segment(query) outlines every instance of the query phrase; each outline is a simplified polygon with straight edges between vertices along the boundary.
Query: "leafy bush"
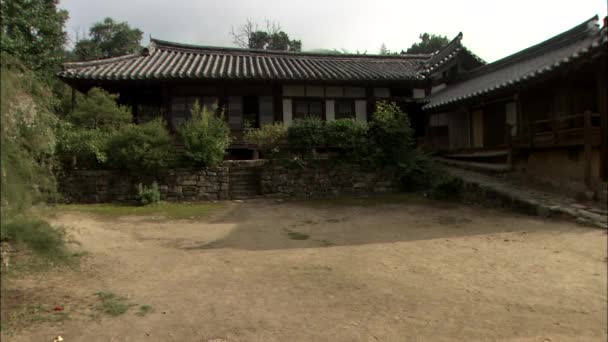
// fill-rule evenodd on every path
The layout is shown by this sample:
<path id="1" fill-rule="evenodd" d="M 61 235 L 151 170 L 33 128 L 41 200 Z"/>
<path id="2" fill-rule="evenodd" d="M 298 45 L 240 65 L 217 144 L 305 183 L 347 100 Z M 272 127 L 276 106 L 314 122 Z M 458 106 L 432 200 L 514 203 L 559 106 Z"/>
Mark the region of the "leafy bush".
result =
<path id="1" fill-rule="evenodd" d="M 342 154 L 354 161 L 361 161 L 367 159 L 369 153 L 368 136 L 368 124 L 351 119 L 340 119 L 338 120 L 327 122 L 326 136 L 327 146 L 341 150 Z"/>
<path id="2" fill-rule="evenodd" d="M 95 168 L 107 161 L 107 145 L 110 134 L 99 129 L 88 129 L 78 128 L 69 123 L 64 123 L 58 130 L 57 134 L 58 140 L 56 153 L 59 160 L 65 167 L 73 169 L 91 168 Z"/>
<path id="3" fill-rule="evenodd" d="M 460 198 L 464 190 L 464 185 L 461 179 L 452 176 L 442 171 L 438 171 L 434 173 L 431 183 L 431 189 L 428 195 L 432 198 L 439 199 L 456 199 Z"/>
<path id="4" fill-rule="evenodd" d="M 378 165 L 393 165 L 398 164 L 413 147 L 413 138 L 414 132 L 411 127 L 408 115 L 402 111 L 394 102 L 387 102 L 381 101 L 376 104 L 376 110 L 373 115 L 373 118 L 369 126 L 369 133 L 370 145 L 374 147 L 373 157 Z"/>
<path id="5" fill-rule="evenodd" d="M 400 181 L 405 191 L 412 191 L 426 189 L 431 186 L 434 170 L 433 166 L 428 154 L 419 149 L 413 149 L 403 153 L 398 164 L 398 170 Z"/>
<path id="6" fill-rule="evenodd" d="M 195 102 L 192 111 L 192 118 L 181 125 L 178 130 L 180 136 L 184 145 L 186 157 L 192 161 L 198 166 L 215 166 L 222 162 L 225 151 L 231 143 L 230 130 L 223 116 L 223 112 L 218 116 L 204 107 Z"/>
<path id="7" fill-rule="evenodd" d="M 326 126 L 324 121 L 316 117 L 306 117 L 308 118 L 295 120 L 288 130 L 287 138 L 289 147 L 293 152 L 304 154 L 308 154 L 316 147 L 322 147 L 326 145 Z"/>
<path id="8" fill-rule="evenodd" d="M 261 128 L 249 130 L 245 133 L 244 140 L 248 143 L 257 145 L 259 149 L 264 152 L 268 153 L 272 156 L 281 152 L 281 146 L 286 142 L 287 136 L 287 127 L 281 122 L 275 122 L 275 123 L 263 125 Z"/>
<path id="9" fill-rule="evenodd" d="M 117 105 L 118 96 L 109 93 L 99 88 L 92 88 L 86 95 L 80 98 L 74 110 L 67 117 L 68 121 L 79 127 L 91 129 L 115 129 L 132 122 L 133 118 L 129 108 L 125 106 Z"/>
<path id="10" fill-rule="evenodd" d="M 126 125 L 111 134 L 108 139 L 106 151 L 108 157 L 107 162 L 110 167 L 122 169 L 153 172 L 168 167 L 172 160 L 173 143 L 164 123 L 161 119 L 156 119 L 140 125 L 132 124 Z"/>
<path id="11" fill-rule="evenodd" d="M 160 202 L 160 197 L 161 197 L 157 182 L 153 182 L 151 186 L 149 187 L 144 186 L 142 183 L 139 183 L 137 189 L 136 199 L 139 204 L 142 205 L 154 204 Z"/>
<path id="12" fill-rule="evenodd" d="M 0 205 L 2 218 L 22 211 L 34 202 L 44 200 L 56 194 L 56 188 L 54 172 L 54 154 L 56 141 L 55 130 L 57 119 L 52 110 L 55 102 L 49 88 L 32 73 L 14 59 L 2 53 L 2 62 L 0 87 L 1 91 L 0 112 L 1 118 L 0 131 L 0 191 L 1 201 Z"/>

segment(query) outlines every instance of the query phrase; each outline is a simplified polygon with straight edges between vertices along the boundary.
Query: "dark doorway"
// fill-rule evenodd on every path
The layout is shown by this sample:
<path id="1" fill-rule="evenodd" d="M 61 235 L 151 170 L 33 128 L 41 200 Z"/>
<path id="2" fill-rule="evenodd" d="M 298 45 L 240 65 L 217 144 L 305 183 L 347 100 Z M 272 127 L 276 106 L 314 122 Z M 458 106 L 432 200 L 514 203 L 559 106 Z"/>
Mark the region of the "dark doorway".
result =
<path id="1" fill-rule="evenodd" d="M 243 101 L 243 111 L 244 117 L 245 127 L 256 128 L 260 128 L 259 113 L 259 103 L 258 96 L 244 96 Z"/>
<path id="2" fill-rule="evenodd" d="M 483 110 L 484 114 L 484 147 L 495 147 L 507 144 L 506 137 L 506 107 L 504 103 L 495 103 L 485 106 Z"/>

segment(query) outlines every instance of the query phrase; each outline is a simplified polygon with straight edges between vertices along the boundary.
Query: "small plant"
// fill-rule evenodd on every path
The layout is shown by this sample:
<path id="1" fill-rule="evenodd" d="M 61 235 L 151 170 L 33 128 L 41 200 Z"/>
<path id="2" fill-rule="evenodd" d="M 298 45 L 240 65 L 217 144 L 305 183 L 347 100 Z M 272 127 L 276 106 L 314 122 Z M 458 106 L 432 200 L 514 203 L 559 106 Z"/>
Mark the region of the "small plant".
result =
<path id="1" fill-rule="evenodd" d="M 123 297 L 119 297 L 113 293 L 105 291 L 101 291 L 96 293 L 97 296 L 101 303 L 95 307 L 99 311 L 105 314 L 112 316 L 118 316 L 123 314 L 127 312 L 134 304 L 128 303 L 127 299 Z"/>
<path id="2" fill-rule="evenodd" d="M 461 197 L 464 190 L 464 186 L 462 180 L 458 178 L 454 177 L 443 172 L 437 172 L 433 177 L 431 187 L 429 194 L 431 198 L 447 200 L 452 199 L 457 199 Z"/>
<path id="3" fill-rule="evenodd" d="M 178 129 L 179 134 L 185 149 L 185 156 L 198 166 L 214 167 L 223 161 L 225 150 L 229 147 L 232 140 L 230 136 L 230 129 L 224 118 L 222 111 L 218 117 L 214 112 L 208 110 L 196 101 L 193 106 L 192 111 L 192 118 L 181 125 Z"/>
<path id="4" fill-rule="evenodd" d="M 141 305 L 139 308 L 138 313 L 137 311 L 136 315 L 142 317 L 153 311 L 153 307 L 149 305 Z"/>
<path id="5" fill-rule="evenodd" d="M 157 182 L 153 182 L 149 188 L 145 186 L 141 183 L 138 184 L 137 189 L 136 199 L 139 204 L 142 205 L 156 204 L 156 203 L 160 202 L 161 196 L 159 188 Z"/>
<path id="6" fill-rule="evenodd" d="M 256 145 L 261 151 L 271 156 L 278 155 L 281 151 L 281 146 L 286 143 L 287 135 L 287 127 L 281 122 L 277 122 L 270 124 L 264 124 L 261 128 L 248 130 L 244 136 L 244 140 L 248 143 Z"/>
<path id="7" fill-rule="evenodd" d="M 291 232 L 291 231 L 286 234 L 293 240 L 305 240 L 309 239 L 309 235 L 297 232 Z"/>

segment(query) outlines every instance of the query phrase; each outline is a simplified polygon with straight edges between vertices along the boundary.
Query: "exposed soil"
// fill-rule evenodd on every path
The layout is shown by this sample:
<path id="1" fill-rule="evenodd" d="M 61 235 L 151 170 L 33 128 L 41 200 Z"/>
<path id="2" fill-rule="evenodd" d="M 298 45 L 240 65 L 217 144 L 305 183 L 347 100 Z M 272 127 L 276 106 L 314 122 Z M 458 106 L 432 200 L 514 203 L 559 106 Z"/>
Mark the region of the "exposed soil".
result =
<path id="1" fill-rule="evenodd" d="M 60 213 L 54 222 L 65 226 L 89 254 L 82 260 L 81 271 L 52 272 L 16 280 L 9 285 L 49 306 L 62 305 L 69 318 L 58 322 L 41 322 L 30 325 L 11 337 L 3 335 L 3 341 L 51 341 L 60 334 L 66 342 L 83 341 L 305 341 L 605 341 L 607 336 L 607 231 L 583 227 L 567 222 L 541 219 L 497 211 L 442 203 L 405 203 L 370 206 L 311 206 L 305 203 L 261 200 L 229 204 L 226 210 L 206 220 L 165 221 L 139 217 L 107 218 L 75 213 Z M 132 303 L 152 306 L 153 310 L 142 317 L 135 314 L 135 308 L 120 316 L 90 318 L 90 308 L 98 291 L 108 291 L 127 298 Z"/>

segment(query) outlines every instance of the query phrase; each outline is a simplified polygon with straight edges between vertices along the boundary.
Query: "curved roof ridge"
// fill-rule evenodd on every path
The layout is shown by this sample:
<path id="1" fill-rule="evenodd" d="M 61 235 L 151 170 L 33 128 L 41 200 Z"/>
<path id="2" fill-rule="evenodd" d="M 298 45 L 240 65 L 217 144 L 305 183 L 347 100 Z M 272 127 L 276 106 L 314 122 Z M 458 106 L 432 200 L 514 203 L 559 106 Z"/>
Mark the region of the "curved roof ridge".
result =
<path id="1" fill-rule="evenodd" d="M 280 55 L 283 56 L 328 57 L 339 58 L 343 57 L 350 58 L 390 59 L 429 59 L 433 54 L 406 54 L 388 55 L 366 54 L 339 54 L 312 52 L 300 51 L 281 51 L 258 49 L 253 49 L 234 47 L 211 46 L 205 45 L 199 45 L 175 42 L 154 38 L 150 41 L 153 45 L 154 49 L 160 49 L 183 50 L 195 52 L 203 51 L 248 54 Z"/>
<path id="2" fill-rule="evenodd" d="M 114 57 L 105 58 L 86 61 L 70 62 L 66 62 L 62 64 L 64 69 L 75 68 L 94 66 L 122 61 L 134 58 L 141 57 L 143 53 L 139 52 L 136 53 L 125 55 Z"/>

